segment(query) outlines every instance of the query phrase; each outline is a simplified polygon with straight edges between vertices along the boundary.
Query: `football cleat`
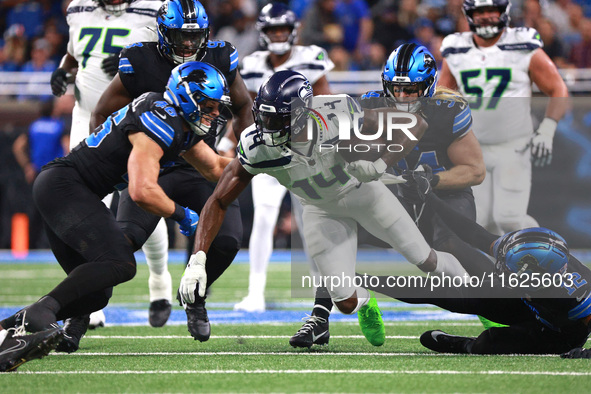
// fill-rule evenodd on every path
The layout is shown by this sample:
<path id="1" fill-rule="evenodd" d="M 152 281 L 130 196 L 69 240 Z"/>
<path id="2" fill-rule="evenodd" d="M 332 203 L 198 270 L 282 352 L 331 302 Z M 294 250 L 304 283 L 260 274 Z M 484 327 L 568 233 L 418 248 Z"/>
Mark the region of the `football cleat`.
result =
<path id="1" fill-rule="evenodd" d="M 95 329 L 100 327 L 104 327 L 106 323 L 106 318 L 104 313 L 103 310 L 99 310 L 94 312 L 90 314 L 90 320 L 88 326 L 89 329 Z"/>
<path id="2" fill-rule="evenodd" d="M 168 300 L 164 299 L 151 301 L 149 309 L 149 324 L 153 327 L 161 327 L 165 325 L 169 318 L 171 314 L 172 308 L 171 304 Z"/>
<path id="3" fill-rule="evenodd" d="M 487 330 L 494 327 L 509 327 L 506 325 L 494 322 L 483 317 L 479 315 L 478 316 L 478 317 L 482 324 L 485 329 Z"/>
<path id="4" fill-rule="evenodd" d="M 64 329 L 64 335 L 62 340 L 56 348 L 56 352 L 72 353 L 78 350 L 80 341 L 87 331 L 90 318 L 88 314 L 84 316 L 79 316 L 66 319 L 63 329 Z"/>
<path id="5" fill-rule="evenodd" d="M 420 343 L 425 347 L 431 350 L 442 353 L 451 353 L 464 354 L 469 353 L 467 346 L 477 338 L 471 337 L 466 337 L 451 335 L 439 330 L 430 330 L 422 334 L 420 338 Z"/>
<path id="6" fill-rule="evenodd" d="M 568 352 L 561 354 L 560 358 L 567 358 L 572 359 L 583 358 L 587 359 L 591 358 L 591 349 L 578 348 L 574 348 Z"/>
<path id="7" fill-rule="evenodd" d="M 185 310 L 187 317 L 187 324 L 188 330 L 193 338 L 202 342 L 207 341 L 210 336 L 210 325 L 205 304 L 205 299 L 201 297 L 197 296 L 195 302 L 191 304 L 182 304 Z"/>
<path id="8" fill-rule="evenodd" d="M 320 345 L 328 344 L 330 336 L 329 329 L 329 324 L 328 320 L 318 316 L 309 316 L 309 315 L 301 319 L 305 321 L 304 325 L 299 329 L 295 335 L 290 338 L 289 342 L 292 347 L 303 347 L 310 348 L 313 344 Z"/>
<path id="9" fill-rule="evenodd" d="M 384 344 L 385 340 L 385 328 L 382 317 L 382 313 L 379 308 L 374 293 L 370 291 L 370 299 L 366 305 L 359 309 L 358 313 L 358 319 L 361 330 L 368 341 L 374 346 L 380 346 Z"/>
<path id="10" fill-rule="evenodd" d="M 256 312 L 259 313 L 265 312 L 266 308 L 264 296 L 261 295 L 257 296 L 248 294 L 242 301 L 234 305 L 234 311 Z"/>
<path id="11" fill-rule="evenodd" d="M 26 334 L 24 326 L 17 328 L 12 328 L 7 330 L 8 332 L 4 340 L 0 346 L 0 372 L 8 372 L 16 370 L 19 366 L 29 361 L 42 358 L 48 355 L 50 351 L 54 349 L 63 338 L 63 329 L 59 327 L 53 328 L 32 334 Z"/>

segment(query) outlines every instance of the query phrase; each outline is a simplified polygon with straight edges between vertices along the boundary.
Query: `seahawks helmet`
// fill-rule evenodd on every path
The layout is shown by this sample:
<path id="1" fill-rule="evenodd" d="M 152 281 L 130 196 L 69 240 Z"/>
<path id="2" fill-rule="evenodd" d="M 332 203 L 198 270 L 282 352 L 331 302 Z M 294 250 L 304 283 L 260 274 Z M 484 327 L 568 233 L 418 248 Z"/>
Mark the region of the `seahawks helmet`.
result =
<path id="1" fill-rule="evenodd" d="M 297 32 L 299 25 L 295 13 L 282 3 L 271 3 L 263 7 L 256 23 L 256 28 L 260 31 L 259 43 L 262 47 L 277 55 L 281 55 L 289 51 L 297 38 Z M 284 42 L 272 42 L 267 32 L 270 27 L 286 26 L 291 29 L 288 39 Z"/>
<path id="2" fill-rule="evenodd" d="M 566 241 L 559 235 L 553 231 L 546 228 L 537 227 L 535 228 L 529 228 L 509 233 L 498 239 L 493 246 L 493 253 L 496 258 L 496 268 L 498 273 L 516 273 L 520 278 L 522 274 L 529 275 L 533 273 L 544 274 L 564 274 L 566 270 L 569 258 L 569 250 Z"/>
<path id="3" fill-rule="evenodd" d="M 180 114 L 198 136 L 212 135 L 216 137 L 225 125 L 226 121 L 222 116 L 212 116 L 210 107 L 205 106 L 207 100 L 212 100 L 219 103 L 218 112 L 222 112 L 224 106 L 230 105 L 227 83 L 223 75 L 214 67 L 206 63 L 196 62 L 186 62 L 173 69 L 165 90 L 164 96 L 167 101 L 175 106 L 180 110 Z"/>
<path id="4" fill-rule="evenodd" d="M 495 37 L 502 33 L 504 28 L 508 27 L 510 20 L 509 12 L 510 10 L 511 4 L 509 0 L 464 0 L 462 8 L 468 22 L 471 31 L 480 37 L 487 39 Z M 476 24 L 473 18 L 473 14 L 475 10 L 482 7 L 494 7 L 498 9 L 500 13 L 500 19 L 490 24 Z"/>
<path id="5" fill-rule="evenodd" d="M 437 66 L 433 56 L 426 47 L 411 43 L 401 45 L 390 54 L 384 67 L 382 74 L 382 80 L 384 95 L 393 99 L 398 109 L 411 112 L 416 112 L 420 107 L 420 99 L 434 96 L 437 78 Z M 396 97 L 394 93 L 399 91 L 414 92 L 418 92 L 418 98 L 414 100 L 407 98 L 402 99 Z"/>
<path id="6" fill-rule="evenodd" d="M 296 135 L 305 128 L 308 102 L 313 96 L 312 86 L 305 76 L 293 70 L 283 70 L 275 73 L 262 84 L 254 101 L 253 108 L 253 114 L 258 133 L 263 143 L 268 146 L 282 146 L 290 143 L 292 135 Z"/>
<path id="7" fill-rule="evenodd" d="M 190 61 L 201 60 L 205 54 L 206 46 L 209 36 L 209 20 L 204 8 L 198 0 L 166 0 L 160 8 L 157 15 L 158 33 L 158 45 L 162 54 L 177 64 L 179 64 Z"/>
<path id="8" fill-rule="evenodd" d="M 118 17 L 123 14 L 131 2 L 131 0 L 96 0 L 99 6 L 105 10 L 108 14 L 113 15 Z"/>

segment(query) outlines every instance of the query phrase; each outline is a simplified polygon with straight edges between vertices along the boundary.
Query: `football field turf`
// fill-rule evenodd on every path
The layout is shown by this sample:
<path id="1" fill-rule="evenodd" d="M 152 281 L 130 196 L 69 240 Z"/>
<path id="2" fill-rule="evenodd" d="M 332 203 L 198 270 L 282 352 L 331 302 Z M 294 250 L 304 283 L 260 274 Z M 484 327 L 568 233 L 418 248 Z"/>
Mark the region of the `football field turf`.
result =
<path id="1" fill-rule="evenodd" d="M 2 392 L 14 391 L 31 393 L 76 392 L 364 392 L 586 392 L 591 385 L 591 360 L 563 360 L 556 356 L 474 356 L 437 354 L 422 347 L 417 339 L 424 330 L 439 328 L 451 333 L 463 335 L 477 335 L 483 328 L 475 317 L 449 314 L 433 307 L 407 305 L 383 298 L 379 299 L 386 322 L 386 344 L 374 348 L 363 338 L 354 317 L 335 314 L 331 318 L 330 345 L 309 349 L 293 349 L 287 342 L 302 324 L 298 319 L 309 312 L 312 300 L 291 299 L 290 282 L 290 264 L 271 264 L 266 295 L 270 310 L 262 314 L 232 312 L 232 305 L 245 295 L 248 281 L 248 264 L 234 264 L 216 284 L 207 303 L 212 325 L 212 338 L 202 344 L 191 338 L 186 329 L 184 311 L 175 305 L 169 324 L 162 328 L 150 328 L 147 323 L 147 267 L 140 263 L 135 280 L 117 287 L 111 303 L 106 311 L 108 327 L 88 332 L 78 352 L 69 355 L 53 353 L 48 357 L 25 364 L 17 372 L 1 374 Z M 55 285 L 64 275 L 57 264 L 0 264 L 0 318 L 35 300 Z M 182 272 L 183 265 L 170 265 L 175 287 Z"/>

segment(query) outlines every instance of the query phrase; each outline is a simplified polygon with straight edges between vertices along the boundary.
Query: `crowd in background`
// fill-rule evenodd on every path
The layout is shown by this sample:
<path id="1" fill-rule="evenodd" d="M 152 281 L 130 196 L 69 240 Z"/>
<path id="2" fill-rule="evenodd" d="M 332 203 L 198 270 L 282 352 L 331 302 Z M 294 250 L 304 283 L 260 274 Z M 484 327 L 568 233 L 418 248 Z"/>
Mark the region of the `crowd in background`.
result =
<path id="1" fill-rule="evenodd" d="M 412 42 L 428 47 L 440 63 L 441 57 L 439 49 L 442 39 L 453 32 L 470 30 L 462 11 L 462 0 L 285 0 L 300 20 L 299 42 L 304 45 L 317 45 L 326 49 L 335 66 L 335 71 L 380 70 L 390 52 L 403 42 Z M 0 55 L 0 72 L 19 71 L 23 72 L 54 71 L 65 52 L 68 40 L 68 28 L 65 18 L 65 11 L 70 1 L 32 0 L 0 0 Z M 512 0 L 511 25 L 533 27 L 538 30 L 544 43 L 544 50 L 560 68 L 591 68 L 591 0 Z M 9 121 L 0 126 L 0 249 L 10 248 L 10 213 L 27 211 L 32 204 L 29 191 L 31 179 L 13 157 L 12 145 L 18 136 L 29 131 L 21 128 L 11 128 Z M 210 17 L 211 39 L 227 40 L 237 47 L 241 58 L 259 49 L 258 38 L 259 34 L 255 27 L 258 11 L 269 1 L 259 0 L 201 0 Z M 290 242 L 289 205 L 284 207 L 276 241 L 279 247 L 288 247 Z M 65 119 L 67 129 L 69 110 L 73 104 L 72 95 L 63 97 L 52 116 Z M 21 100 L 30 99 L 53 100 L 52 96 L 32 96 L 20 95 L 11 99 Z M 47 246 L 43 240 L 31 240 L 33 248 Z M 245 230 L 249 229 L 249 223 L 245 223 Z"/>

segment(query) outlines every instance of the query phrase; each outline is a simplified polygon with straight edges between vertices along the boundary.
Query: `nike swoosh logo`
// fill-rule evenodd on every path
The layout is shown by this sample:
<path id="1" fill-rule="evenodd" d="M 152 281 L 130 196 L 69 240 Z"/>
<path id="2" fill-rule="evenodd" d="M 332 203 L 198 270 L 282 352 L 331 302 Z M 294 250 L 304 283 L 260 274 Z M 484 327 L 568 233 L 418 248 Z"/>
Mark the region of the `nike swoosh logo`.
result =
<path id="1" fill-rule="evenodd" d="M 584 293 L 580 296 L 575 298 L 575 299 L 577 302 L 581 302 L 585 297 L 586 296 L 586 292 Z"/>
<path id="2" fill-rule="evenodd" d="M 323 336 L 328 333 L 328 331 L 324 331 L 324 332 L 318 335 L 317 336 L 312 333 L 312 338 L 314 343 L 318 338 L 319 338 Z"/>
<path id="3" fill-rule="evenodd" d="M 18 351 L 23 349 L 27 346 L 26 341 L 25 341 L 21 339 L 16 339 L 16 340 L 18 343 L 12 347 L 4 350 L 1 353 L 0 351 L 0 355 L 8 354 L 9 353 Z"/>

